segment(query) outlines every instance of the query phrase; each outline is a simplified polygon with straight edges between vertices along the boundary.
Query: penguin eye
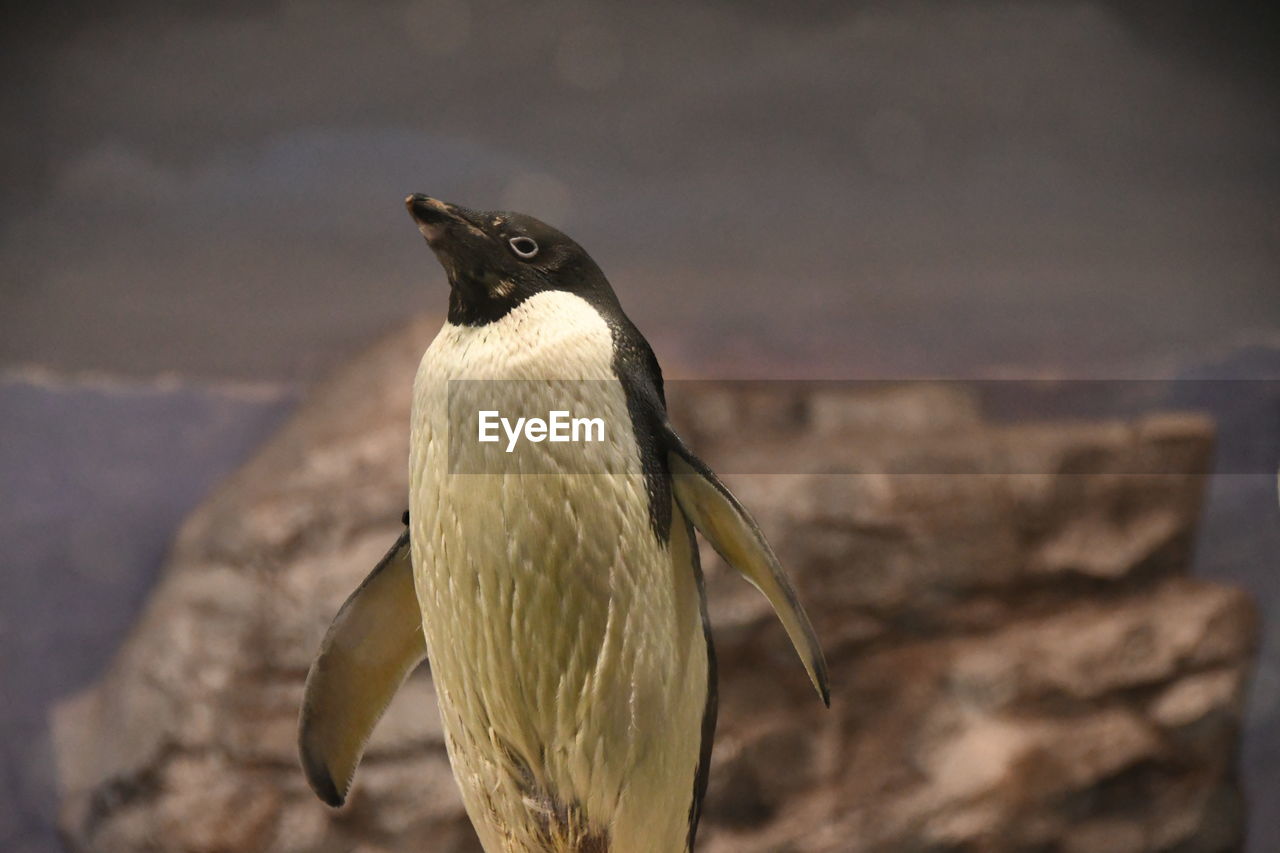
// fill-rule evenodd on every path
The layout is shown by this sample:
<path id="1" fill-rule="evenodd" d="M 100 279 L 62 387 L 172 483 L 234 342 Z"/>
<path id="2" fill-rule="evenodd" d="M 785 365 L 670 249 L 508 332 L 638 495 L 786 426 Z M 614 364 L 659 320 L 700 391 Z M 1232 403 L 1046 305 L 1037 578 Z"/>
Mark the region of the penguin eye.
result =
<path id="1" fill-rule="evenodd" d="M 518 256 L 524 259 L 529 259 L 535 256 L 539 250 L 538 244 L 533 239 L 526 236 L 518 236 L 509 239 L 509 245 L 514 253 Z"/>

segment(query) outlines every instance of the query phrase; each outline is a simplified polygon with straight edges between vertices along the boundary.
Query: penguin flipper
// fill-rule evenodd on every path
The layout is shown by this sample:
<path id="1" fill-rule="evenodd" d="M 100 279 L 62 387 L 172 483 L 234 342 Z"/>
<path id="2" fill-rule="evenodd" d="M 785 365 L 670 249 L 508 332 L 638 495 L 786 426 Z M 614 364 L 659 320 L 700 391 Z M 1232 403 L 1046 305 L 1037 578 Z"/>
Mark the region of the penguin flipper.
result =
<path id="1" fill-rule="evenodd" d="M 777 558 L 754 519 L 707 465 L 692 452 L 668 425 L 666 431 L 669 464 L 674 495 L 685 515 L 706 538 L 720 555 L 768 598 L 804 665 L 811 681 L 825 704 L 830 705 L 828 676 L 824 656 L 812 626 Z"/>
<path id="2" fill-rule="evenodd" d="M 342 805 L 351 786 L 354 774 L 372 730 L 406 677 L 427 656 L 420 610 L 414 587 L 409 534 L 406 530 L 339 610 L 325 636 L 307 676 L 299 723 L 299 754 L 307 780 L 319 798 L 332 807 Z"/>

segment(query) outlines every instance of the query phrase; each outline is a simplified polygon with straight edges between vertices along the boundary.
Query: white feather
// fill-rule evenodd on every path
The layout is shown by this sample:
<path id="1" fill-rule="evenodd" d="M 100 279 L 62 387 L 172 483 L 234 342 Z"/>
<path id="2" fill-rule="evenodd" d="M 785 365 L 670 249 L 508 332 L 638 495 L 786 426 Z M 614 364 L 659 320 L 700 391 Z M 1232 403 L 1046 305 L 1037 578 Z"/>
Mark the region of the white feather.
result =
<path id="1" fill-rule="evenodd" d="M 688 543 L 678 509 L 669 547 L 658 542 L 650 526 L 647 495 L 622 389 L 612 373 L 612 338 L 607 324 L 587 302 L 564 292 L 548 292 L 531 297 L 498 322 L 478 327 L 445 326 L 422 358 L 415 384 L 410 468 L 412 544 L 415 581 L 449 752 L 466 807 L 488 853 L 573 852 L 572 839 L 548 839 L 548 795 L 576 814 L 583 830 L 608 833 L 610 853 L 676 853 L 683 850 L 698 758 L 707 679 L 707 661 Z M 543 471 L 548 453 L 562 470 L 582 471 L 574 456 L 583 445 L 519 442 L 500 474 L 450 474 L 448 381 L 459 379 L 586 379 L 582 413 L 605 418 L 605 453 L 615 455 L 614 474 L 520 475 L 521 466 Z M 546 413 L 554 401 L 546 383 L 508 383 L 498 386 L 513 398 L 501 402 L 505 413 Z"/>

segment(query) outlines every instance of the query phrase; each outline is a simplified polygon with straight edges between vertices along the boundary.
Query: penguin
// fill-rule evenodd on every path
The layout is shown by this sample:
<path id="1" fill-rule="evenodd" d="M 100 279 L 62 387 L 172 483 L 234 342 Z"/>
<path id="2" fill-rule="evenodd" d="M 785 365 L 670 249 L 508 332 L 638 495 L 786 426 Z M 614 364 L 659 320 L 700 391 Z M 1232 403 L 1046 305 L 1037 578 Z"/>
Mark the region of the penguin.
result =
<path id="1" fill-rule="evenodd" d="M 530 215 L 473 210 L 414 193 L 405 206 L 449 277 L 448 319 L 422 357 L 413 385 L 407 528 L 336 614 L 306 679 L 299 728 L 300 765 L 319 799 L 336 808 L 345 801 L 366 741 L 402 682 L 424 658 L 430 661 L 449 759 L 467 812 L 486 853 L 687 853 L 693 850 L 707 778 L 717 711 L 716 662 L 694 529 L 769 599 L 823 704 L 831 704 L 826 665 L 815 632 L 771 547 L 748 511 L 675 432 L 667 417 L 661 369 L 647 341 L 627 317 L 600 267 L 574 240 Z M 449 419 L 481 401 L 515 412 L 543 411 L 565 392 L 609 425 L 597 454 L 605 468 L 585 473 L 575 466 L 582 444 L 525 441 L 489 474 L 458 473 L 478 446 L 453 440 L 466 426 Z"/>

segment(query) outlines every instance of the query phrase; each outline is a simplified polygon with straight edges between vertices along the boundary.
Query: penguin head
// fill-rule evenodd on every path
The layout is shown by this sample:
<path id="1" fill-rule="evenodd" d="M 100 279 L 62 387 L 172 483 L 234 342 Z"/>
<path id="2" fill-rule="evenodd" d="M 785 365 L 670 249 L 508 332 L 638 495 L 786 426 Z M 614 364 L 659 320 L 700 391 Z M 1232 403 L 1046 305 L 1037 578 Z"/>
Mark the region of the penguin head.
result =
<path id="1" fill-rule="evenodd" d="M 502 318 L 520 303 L 541 292 L 558 290 L 574 293 L 592 301 L 605 300 L 616 304 L 616 298 L 598 265 L 576 242 L 556 229 L 531 216 L 518 213 L 471 210 L 416 193 L 406 197 L 406 207 L 446 272 L 451 286 L 448 320 L 455 325 L 483 325 Z"/>

